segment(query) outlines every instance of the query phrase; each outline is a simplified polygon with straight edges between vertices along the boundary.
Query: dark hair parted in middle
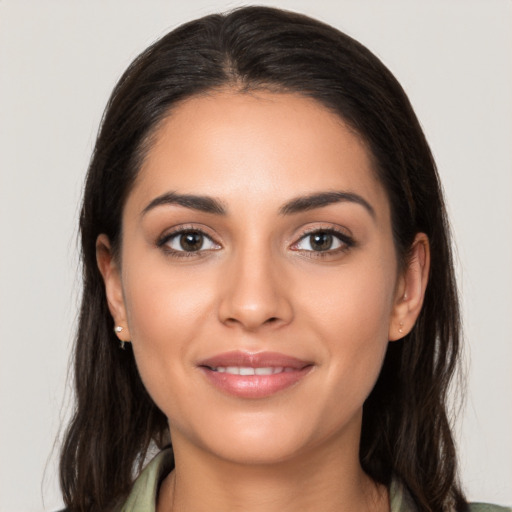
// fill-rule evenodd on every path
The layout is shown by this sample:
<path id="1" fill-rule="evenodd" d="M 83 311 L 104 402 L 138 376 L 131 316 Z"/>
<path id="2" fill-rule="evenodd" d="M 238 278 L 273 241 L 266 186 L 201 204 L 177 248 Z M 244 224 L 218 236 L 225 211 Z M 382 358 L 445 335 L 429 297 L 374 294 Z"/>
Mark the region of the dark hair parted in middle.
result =
<path id="1" fill-rule="evenodd" d="M 146 392 L 138 374 L 132 352 L 118 350 L 101 276 L 96 264 L 95 239 L 105 232 L 119 258 L 122 241 L 122 210 L 158 125 L 181 100 L 219 88 L 230 88 L 241 93 L 257 90 L 297 93 L 314 99 L 335 113 L 362 138 L 372 157 L 375 172 L 387 193 L 391 209 L 393 232 L 399 265 L 404 265 L 416 233 L 423 232 L 429 237 L 432 263 L 423 309 L 412 332 L 402 341 L 390 343 L 379 379 L 364 406 L 360 458 L 364 470 L 376 481 L 389 486 L 393 473 L 404 482 L 421 511 L 444 511 L 453 503 L 458 512 L 467 506 L 457 481 L 455 452 L 446 409 L 447 390 L 459 353 L 459 313 L 445 210 L 435 165 L 427 143 L 407 97 L 389 70 L 364 46 L 334 28 L 299 14 L 263 7 L 245 7 L 223 15 L 211 15 L 178 27 L 146 50 L 130 66 L 116 86 L 105 113 L 88 173 L 81 215 L 83 274 L 83 295 L 75 352 L 76 411 L 66 437 L 61 462 L 61 481 L 67 506 L 74 510 L 103 510 L 119 500 L 130 488 L 134 465 L 141 464 L 152 440 L 160 446 L 168 442 L 166 418 Z"/>

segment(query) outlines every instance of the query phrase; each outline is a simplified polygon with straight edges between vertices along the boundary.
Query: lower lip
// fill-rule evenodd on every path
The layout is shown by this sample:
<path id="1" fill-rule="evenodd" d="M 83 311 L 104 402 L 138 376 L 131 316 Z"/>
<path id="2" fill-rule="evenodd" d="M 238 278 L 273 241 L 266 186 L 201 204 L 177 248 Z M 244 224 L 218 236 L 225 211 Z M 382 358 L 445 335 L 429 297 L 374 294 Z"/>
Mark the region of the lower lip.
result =
<path id="1" fill-rule="evenodd" d="M 201 369 L 210 382 L 217 388 L 230 395 L 243 398 L 265 398 L 288 388 L 296 384 L 311 370 L 312 366 L 306 366 L 305 368 L 269 375 L 243 375 L 229 374 L 225 372 L 218 372 L 206 367 L 201 367 Z"/>

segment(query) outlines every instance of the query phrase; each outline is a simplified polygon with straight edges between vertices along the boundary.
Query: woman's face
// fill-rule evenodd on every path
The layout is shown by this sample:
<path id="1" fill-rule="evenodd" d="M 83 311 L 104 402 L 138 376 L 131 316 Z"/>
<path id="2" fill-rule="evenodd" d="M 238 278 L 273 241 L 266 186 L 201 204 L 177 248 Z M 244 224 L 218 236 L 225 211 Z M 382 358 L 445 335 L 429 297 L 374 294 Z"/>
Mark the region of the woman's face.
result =
<path id="1" fill-rule="evenodd" d="M 376 382 L 389 339 L 396 339 L 407 279 L 398 273 L 387 195 L 373 172 L 368 152 L 359 139 L 339 118 L 314 101 L 298 95 L 265 93 L 243 94 L 226 91 L 195 97 L 178 105 L 160 127 L 124 209 L 121 265 L 98 252 L 113 316 L 131 342 L 140 374 L 151 397 L 168 418 L 175 450 L 198 449 L 228 460 L 250 463 L 288 460 L 324 446 L 350 447 L 357 452 L 363 403 Z M 99 245 L 109 242 L 100 236 Z"/>

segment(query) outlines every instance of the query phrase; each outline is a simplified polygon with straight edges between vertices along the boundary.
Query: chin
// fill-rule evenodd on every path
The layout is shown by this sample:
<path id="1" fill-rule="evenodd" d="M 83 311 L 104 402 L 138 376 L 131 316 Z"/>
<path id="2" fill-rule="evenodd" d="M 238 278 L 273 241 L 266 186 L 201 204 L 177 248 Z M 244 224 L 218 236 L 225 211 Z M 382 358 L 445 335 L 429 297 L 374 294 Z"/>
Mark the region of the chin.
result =
<path id="1" fill-rule="evenodd" d="M 296 439 L 292 436 L 266 436 L 249 436 L 237 437 L 231 436 L 228 441 L 219 443 L 215 446 L 210 445 L 210 450 L 216 456 L 229 462 L 244 465 L 269 465 L 281 463 L 294 459 L 304 447 L 304 440 L 300 439 Z"/>
<path id="2" fill-rule="evenodd" d="M 310 444 L 312 440 L 302 422 L 291 421 L 280 415 L 256 414 L 231 417 L 229 422 L 224 418 L 215 418 L 210 417 L 210 421 L 201 425 L 180 425 L 181 428 L 173 428 L 171 419 L 171 437 L 175 447 L 187 446 L 194 451 L 199 450 L 224 461 L 244 465 L 265 465 L 278 463 L 293 459 Z"/>

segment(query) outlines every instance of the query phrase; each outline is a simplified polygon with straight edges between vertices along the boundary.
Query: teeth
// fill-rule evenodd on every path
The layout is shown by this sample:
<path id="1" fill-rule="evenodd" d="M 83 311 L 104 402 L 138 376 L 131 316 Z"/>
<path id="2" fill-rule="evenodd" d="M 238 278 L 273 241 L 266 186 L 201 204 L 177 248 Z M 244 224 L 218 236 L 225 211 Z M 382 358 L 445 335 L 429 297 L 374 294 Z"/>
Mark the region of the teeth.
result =
<path id="1" fill-rule="evenodd" d="M 273 373 L 274 369 L 270 367 L 265 367 L 261 368 L 255 368 L 255 374 L 258 375 L 270 375 Z"/>
<path id="2" fill-rule="evenodd" d="M 246 376 L 251 375 L 270 375 L 285 372 L 292 372 L 295 370 L 293 368 L 283 367 L 260 367 L 256 368 L 250 367 L 240 367 L 232 366 L 228 367 L 216 367 L 211 369 L 220 373 L 227 373 L 229 374 Z"/>

